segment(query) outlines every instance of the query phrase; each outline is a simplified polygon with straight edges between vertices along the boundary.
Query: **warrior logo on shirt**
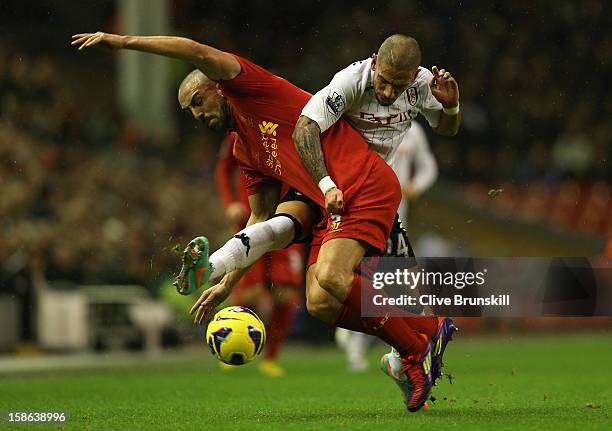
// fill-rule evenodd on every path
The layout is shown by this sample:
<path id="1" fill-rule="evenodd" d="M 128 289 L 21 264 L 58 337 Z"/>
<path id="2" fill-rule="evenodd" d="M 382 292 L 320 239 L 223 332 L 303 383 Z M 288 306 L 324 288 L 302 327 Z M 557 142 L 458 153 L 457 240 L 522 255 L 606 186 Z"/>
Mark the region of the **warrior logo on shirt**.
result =
<path id="1" fill-rule="evenodd" d="M 417 88 L 415 87 L 411 87 L 407 89 L 408 100 L 411 106 L 414 106 L 416 103 L 418 99 L 418 95 Z"/>
<path id="2" fill-rule="evenodd" d="M 339 115 L 343 111 L 344 107 L 344 102 L 342 96 L 336 92 L 332 93 L 334 94 L 326 96 L 326 104 L 330 113 L 334 115 Z"/>
<path id="3" fill-rule="evenodd" d="M 259 124 L 259 128 L 262 134 L 264 133 L 267 134 L 271 135 L 276 136 L 276 129 L 278 126 L 278 124 L 275 124 L 271 122 L 261 121 L 263 122 Z"/>

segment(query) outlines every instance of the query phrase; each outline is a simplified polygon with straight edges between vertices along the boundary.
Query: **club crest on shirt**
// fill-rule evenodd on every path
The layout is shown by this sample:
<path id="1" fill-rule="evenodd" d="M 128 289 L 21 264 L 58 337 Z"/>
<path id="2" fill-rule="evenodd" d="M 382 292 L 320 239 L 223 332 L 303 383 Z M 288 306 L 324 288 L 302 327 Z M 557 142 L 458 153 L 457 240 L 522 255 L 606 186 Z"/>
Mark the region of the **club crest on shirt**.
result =
<path id="1" fill-rule="evenodd" d="M 329 232 L 331 233 L 336 232 L 342 230 L 341 227 L 341 215 L 337 214 L 331 214 L 331 217 L 329 223 Z"/>
<path id="2" fill-rule="evenodd" d="M 344 107 L 344 101 L 341 95 L 336 92 L 332 93 L 334 94 L 326 96 L 326 104 L 329 112 L 334 115 L 339 115 L 343 111 Z"/>
<path id="3" fill-rule="evenodd" d="M 408 100 L 411 106 L 413 106 L 417 103 L 418 97 L 418 92 L 416 87 L 411 87 L 407 89 Z"/>

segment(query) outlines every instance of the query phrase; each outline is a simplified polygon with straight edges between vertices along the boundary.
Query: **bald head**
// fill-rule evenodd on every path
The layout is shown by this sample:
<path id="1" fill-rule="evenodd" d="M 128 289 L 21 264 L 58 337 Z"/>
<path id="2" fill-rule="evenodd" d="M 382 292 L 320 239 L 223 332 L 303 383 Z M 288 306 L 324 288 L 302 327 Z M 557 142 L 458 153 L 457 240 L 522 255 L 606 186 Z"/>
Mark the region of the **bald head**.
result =
<path id="1" fill-rule="evenodd" d="M 414 38 L 399 34 L 394 34 L 386 39 L 381 45 L 378 51 L 378 62 L 399 71 L 409 71 L 416 70 L 421 62 L 421 52 L 419 44 Z"/>
<path id="2" fill-rule="evenodd" d="M 195 69 L 184 78 L 179 87 L 178 94 L 178 99 L 179 103 L 183 109 L 189 106 L 192 98 L 194 94 L 198 89 L 211 87 L 216 84 L 208 78 L 205 74 L 198 69 Z"/>
<path id="3" fill-rule="evenodd" d="M 219 132 L 226 132 L 228 127 L 233 123 L 233 119 L 231 115 L 231 107 L 219 89 L 216 82 L 211 80 L 203 73 L 197 69 L 187 75 L 180 84 L 178 94 L 178 100 L 182 109 L 190 112 L 194 119 L 202 122 L 205 126 L 214 131 Z"/>
<path id="4" fill-rule="evenodd" d="M 372 61 L 372 69 L 374 72 L 374 87 L 377 99 L 380 105 L 384 106 L 388 106 L 394 103 L 401 94 L 413 83 L 417 76 L 421 59 L 421 54 L 419 46 L 415 39 L 404 35 L 396 34 L 387 38 L 380 47 L 377 56 Z"/>

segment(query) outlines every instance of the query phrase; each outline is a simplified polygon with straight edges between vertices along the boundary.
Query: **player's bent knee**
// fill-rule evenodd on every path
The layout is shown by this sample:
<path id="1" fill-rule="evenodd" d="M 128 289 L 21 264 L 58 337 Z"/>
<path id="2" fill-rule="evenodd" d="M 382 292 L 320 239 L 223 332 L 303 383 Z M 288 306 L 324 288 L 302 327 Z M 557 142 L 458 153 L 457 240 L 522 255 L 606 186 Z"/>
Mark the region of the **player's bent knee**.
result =
<path id="1" fill-rule="evenodd" d="M 326 291 L 339 300 L 343 300 L 351 286 L 353 280 L 354 274 L 341 269 L 331 263 L 323 262 L 318 262 L 316 270 L 315 277 L 319 285 Z"/>
<path id="2" fill-rule="evenodd" d="M 308 279 L 306 291 L 306 307 L 309 314 L 327 323 L 332 324 L 336 321 L 342 305 L 331 295 L 320 287 L 316 281 L 314 275 L 314 268 L 310 268 L 308 275 Z"/>
<path id="3" fill-rule="evenodd" d="M 308 313 L 314 317 L 319 318 L 319 317 L 322 313 L 322 309 L 320 303 L 310 300 L 311 299 L 307 297 L 306 306 Z"/>

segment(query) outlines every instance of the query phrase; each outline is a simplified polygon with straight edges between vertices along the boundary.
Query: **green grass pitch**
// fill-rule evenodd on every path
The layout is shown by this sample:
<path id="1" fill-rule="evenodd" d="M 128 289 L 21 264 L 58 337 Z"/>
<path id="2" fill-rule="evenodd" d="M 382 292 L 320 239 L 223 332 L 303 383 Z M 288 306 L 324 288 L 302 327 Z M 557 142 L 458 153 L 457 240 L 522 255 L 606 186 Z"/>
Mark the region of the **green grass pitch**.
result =
<path id="1" fill-rule="evenodd" d="M 377 359 L 384 351 L 382 346 L 376 346 L 371 353 L 373 368 L 365 374 L 353 375 L 346 372 L 342 354 L 331 348 L 288 347 L 281 360 L 289 372 L 288 377 L 275 379 L 263 377 L 251 363 L 232 372 L 222 372 L 203 345 L 200 357 L 170 363 L 85 370 L 0 375 L 0 411 L 68 411 L 70 421 L 63 426 L 53 425 L 53 429 L 119 429 L 284 430 L 376 430 L 582 430 L 612 430 L 612 335 L 602 332 L 563 336 L 531 336 L 521 335 L 494 337 L 457 336 L 447 349 L 446 370 L 452 374 L 452 385 L 446 377 L 433 392 L 437 400 L 428 410 L 412 414 L 405 411 L 397 387 L 377 369 Z M 26 429 L 24 425 L 0 424 L 0 429 Z M 50 427 L 38 424 L 36 430 Z"/>

